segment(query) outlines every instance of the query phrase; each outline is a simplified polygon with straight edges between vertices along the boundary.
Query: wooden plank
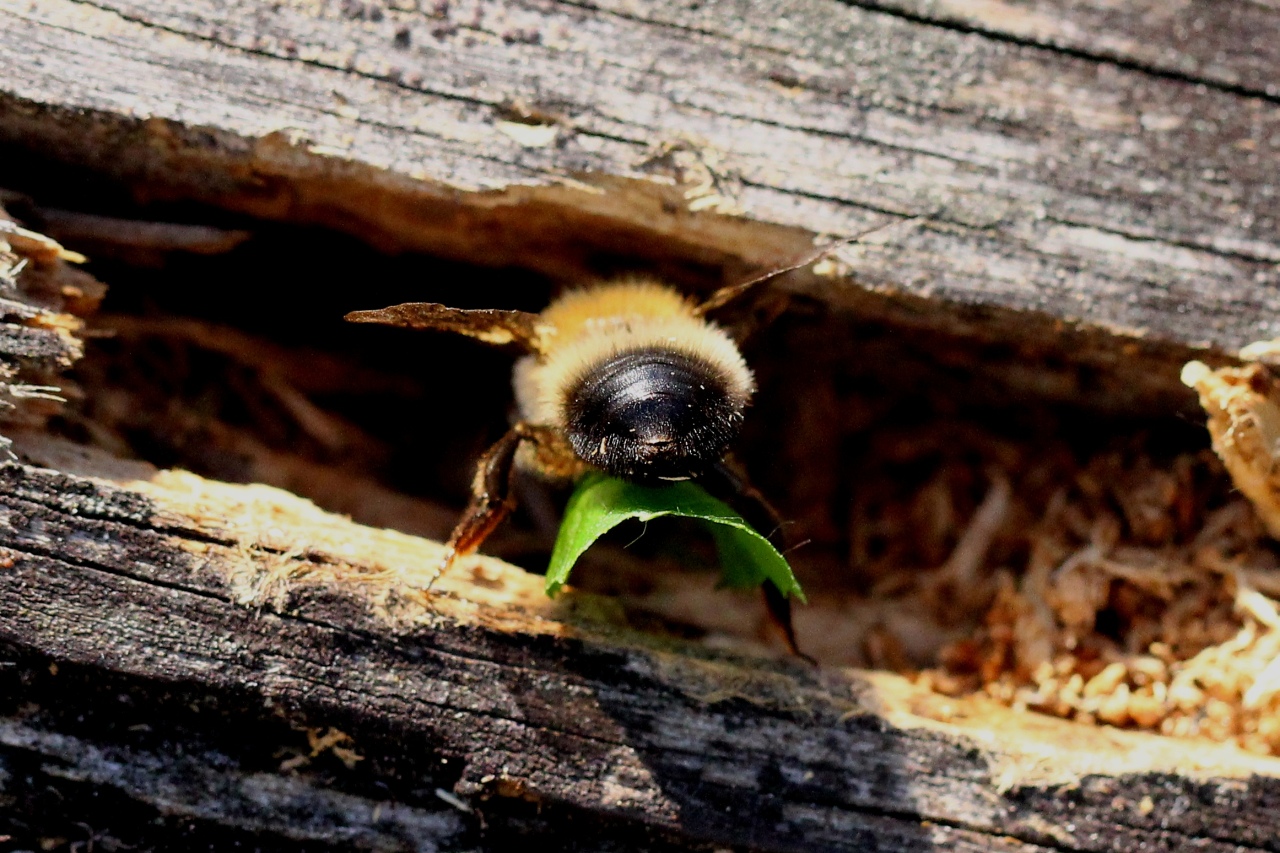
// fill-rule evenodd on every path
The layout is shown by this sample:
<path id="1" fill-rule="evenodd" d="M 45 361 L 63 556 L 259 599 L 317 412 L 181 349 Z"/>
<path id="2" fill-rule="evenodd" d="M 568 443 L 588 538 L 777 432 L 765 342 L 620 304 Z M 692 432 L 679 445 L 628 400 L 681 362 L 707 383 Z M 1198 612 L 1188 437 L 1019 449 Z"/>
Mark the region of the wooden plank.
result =
<path id="1" fill-rule="evenodd" d="M 1130 0 L 1124 3 L 1045 0 L 865 0 L 857 5 L 908 15 L 944 26 L 958 27 L 992 36 L 1064 50 L 1186 80 L 1273 98 L 1280 96 L 1280 85 L 1275 80 L 1274 70 L 1280 62 L 1280 19 L 1273 4 L 1248 0 L 1197 0 L 1172 4 L 1158 0 Z"/>
<path id="2" fill-rule="evenodd" d="M 841 280 L 800 276 L 790 285 L 833 303 L 914 325 L 1040 341 L 1087 359 L 1106 347 L 1078 345 L 1071 328 L 1102 329 L 1166 365 L 1204 344 L 1229 349 L 1280 333 L 1274 159 L 1280 108 L 1266 100 L 822 0 L 760 6 L 751 3 L 669 4 L 471 4 L 407 11 L 367 4 L 174 4 L 120 0 L 92 5 L 56 0 L 38 6 L 4 0 L 4 56 L 38 52 L 43 62 L 7 64 L 0 137 L 14 145 L 40 148 L 124 181 L 144 197 L 192 198 L 259 215 L 340 227 L 383 245 L 579 275 L 603 254 L 651 264 L 691 282 L 792 257 L 816 233 L 849 233 L 895 217 L 928 214 L 928 222 L 888 231 L 841 255 L 852 273 Z M 718 178 L 700 213 L 670 181 Z M 1118 346 L 1098 357 L 1112 373 L 1129 363 Z M 1170 394 L 1177 381 L 1171 365 L 1157 374 Z"/>
<path id="3" fill-rule="evenodd" d="M 68 735 L 33 722 L 28 715 L 0 719 L 0 766 L 8 773 L 7 802 L 13 804 L 11 818 L 20 814 L 24 828 L 7 840 L 19 847 L 52 837 L 80 843 L 163 844 L 177 846 L 254 845 L 270 839 L 273 849 L 318 849 L 431 850 L 454 847 L 463 840 L 464 828 L 458 810 L 438 801 L 434 808 L 388 802 L 337 790 L 314 778 L 256 772 L 239 766 L 222 751 L 170 752 L 122 744 L 109 738 Z M 130 694 L 104 695 L 91 676 L 79 679 L 71 666 L 53 676 L 34 667 L 10 674 L 27 680 L 26 698 L 31 698 L 30 682 L 83 680 L 83 689 L 111 709 Z M 111 719 L 85 704 L 75 709 L 83 715 Z M 145 727 L 153 744 L 161 734 L 151 723 L 132 724 Z M 70 836 L 58 836 L 62 825 L 81 830 Z M 52 806 L 50 792 L 57 793 L 58 807 Z M 88 806 L 96 798 L 111 802 Z M 10 823 L 0 816 L 0 831 Z M 66 707 L 65 697 L 53 701 Z M 130 685 L 112 685 L 128 691 Z"/>
<path id="4" fill-rule="evenodd" d="M 816 234 L 928 214 L 842 253 L 847 272 L 794 277 L 790 290 L 903 327 L 1005 345 L 1009 369 L 1066 353 L 1064 375 L 1099 367 L 1105 378 L 1067 380 L 1036 370 L 1043 394 L 1166 412 L 1188 398 L 1175 368 L 1200 345 L 1228 350 L 1276 332 L 1275 100 L 1219 81 L 1200 86 L 1132 60 L 1116 67 L 1070 45 L 1061 50 L 821 0 L 781 3 L 452 3 L 408 10 L 393 4 L 0 0 L 0 138 L 17 173 L 44 157 L 121 183 L 143 200 L 191 200 L 261 217 L 341 228 L 386 249 L 422 251 L 576 277 L 622 264 L 654 268 L 694 288 L 796 255 Z M 221 830 L 229 843 L 330 844 L 315 815 L 339 815 L 353 845 L 379 849 L 503 849 L 502 839 L 581 840 L 582 849 L 687 849 L 726 844 L 768 850 L 1276 850 L 1280 764 L 1219 747 L 1072 725 L 928 694 L 897 678 L 710 652 L 630 632 L 608 602 L 581 595 L 548 603 L 533 578 L 488 561 L 429 596 L 413 587 L 439 546 L 351 524 L 276 492 L 145 469 L 93 473 L 63 459 L 60 473 L 15 464 L 0 470 L 0 647 L 11 666 L 0 666 L 0 780 L 28 806 L 45 783 L 77 802 L 112 802 L 100 817 L 131 845 L 176 844 L 174 827 L 136 832 L 155 813 Z M 279 762 L 280 716 L 310 731 L 335 726 L 352 739 L 358 773 L 324 755 L 300 782 Z M 1 799 L 0 835 L 32 831 Z M 383 823 L 382 802 L 408 804 Z M 442 810 L 450 795 L 472 811 Z M 170 723 L 182 706 L 200 718 Z M 69 808 L 46 824 L 74 824 Z"/>
<path id="5" fill-rule="evenodd" d="M 188 475 L 156 473 L 144 480 L 112 481 L 11 464 L 1 469 L 0 598 L 22 604 L 0 609 L 0 639 L 25 673 L 39 672 L 41 659 L 59 664 L 12 695 L 27 702 L 25 715 L 0 707 L 0 762 L 40 760 L 140 807 L 163 800 L 165 813 L 296 840 L 315 833 L 316 808 L 358 815 L 345 829 L 356 846 L 414 850 L 405 827 L 426 827 L 440 849 L 460 849 L 484 823 L 494 832 L 515 831 L 528 800 L 546 806 L 548 834 L 591 816 L 674 849 L 712 841 L 764 850 L 1092 850 L 1274 850 L 1280 763 L 1213 746 L 1071 725 L 972 704 L 979 718 L 957 725 L 930 720 L 946 702 L 896 678 L 721 656 L 659 642 L 618 627 L 598 600 L 577 594 L 555 604 L 540 596 L 537 579 L 496 563 L 483 563 L 484 584 L 447 576 L 438 596 L 415 593 L 412 584 L 439 544 L 359 527 L 276 490 L 210 483 Z M 272 777 L 261 750 L 281 737 L 281 715 L 313 729 L 340 728 L 366 772 Z M 272 792 L 268 802 L 296 801 L 302 823 L 239 805 L 256 791 Z M 462 798 L 474 812 L 443 813 L 425 805 L 436 787 Z M 226 786 L 218 801 L 174 780 L 185 776 Z M 409 804 L 380 823 L 368 811 L 383 799 Z M 192 736 L 206 731 L 203 752 L 163 746 Z M 145 738 L 117 721 L 113 706 L 149 728 Z M 68 708 L 36 714 L 42 695 Z M 70 724 L 82 703 L 96 722 Z"/>

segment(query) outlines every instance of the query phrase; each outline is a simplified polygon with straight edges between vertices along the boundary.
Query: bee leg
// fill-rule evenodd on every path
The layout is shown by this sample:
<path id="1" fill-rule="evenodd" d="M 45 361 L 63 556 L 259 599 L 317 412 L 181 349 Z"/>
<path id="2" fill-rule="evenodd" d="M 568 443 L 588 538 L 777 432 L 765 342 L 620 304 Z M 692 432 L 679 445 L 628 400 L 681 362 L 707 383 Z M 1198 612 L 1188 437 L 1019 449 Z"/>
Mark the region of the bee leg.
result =
<path id="1" fill-rule="evenodd" d="M 792 619 L 792 608 L 790 598 L 784 595 L 772 581 L 766 579 L 761 586 L 762 596 L 771 621 L 784 637 L 790 653 L 816 667 L 817 661 L 799 648 Z"/>
<path id="2" fill-rule="evenodd" d="M 759 491 L 754 488 L 743 474 L 722 460 L 700 479 L 712 493 L 721 493 L 743 516 L 744 520 L 764 536 L 770 537 L 776 532 L 783 538 L 783 551 L 786 545 L 785 527 L 781 516 Z M 799 649 L 793 624 L 791 602 L 772 581 L 766 580 L 760 587 L 770 620 L 783 636 L 790 652 L 816 666 L 814 659 Z"/>
<path id="3" fill-rule="evenodd" d="M 455 527 L 446 545 L 445 554 L 426 584 L 427 589 L 461 557 L 474 552 L 515 507 L 516 503 L 512 490 L 512 475 L 516 453 L 522 442 L 536 440 L 538 429 L 524 423 L 517 423 L 501 439 L 488 449 L 478 462 L 472 485 L 472 497 L 462 517 Z"/>

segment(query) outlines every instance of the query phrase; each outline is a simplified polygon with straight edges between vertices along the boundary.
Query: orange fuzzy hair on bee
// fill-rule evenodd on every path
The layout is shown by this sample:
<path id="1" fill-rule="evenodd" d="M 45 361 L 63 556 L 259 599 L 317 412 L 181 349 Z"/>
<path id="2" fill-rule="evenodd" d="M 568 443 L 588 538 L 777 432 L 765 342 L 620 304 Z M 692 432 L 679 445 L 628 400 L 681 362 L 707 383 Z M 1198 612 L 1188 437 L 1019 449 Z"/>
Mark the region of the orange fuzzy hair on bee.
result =
<path id="1" fill-rule="evenodd" d="M 544 351 L 524 358 L 515 366 L 514 385 L 521 414 L 531 423 L 565 427 L 567 395 L 601 365 L 624 353 L 661 350 L 684 355 L 706 369 L 708 377 L 718 381 L 738 408 L 746 407 L 754 391 L 754 379 L 735 343 L 723 329 L 698 315 L 696 304 L 668 286 L 650 280 L 630 279 L 568 291 L 549 305 L 537 318 Z"/>

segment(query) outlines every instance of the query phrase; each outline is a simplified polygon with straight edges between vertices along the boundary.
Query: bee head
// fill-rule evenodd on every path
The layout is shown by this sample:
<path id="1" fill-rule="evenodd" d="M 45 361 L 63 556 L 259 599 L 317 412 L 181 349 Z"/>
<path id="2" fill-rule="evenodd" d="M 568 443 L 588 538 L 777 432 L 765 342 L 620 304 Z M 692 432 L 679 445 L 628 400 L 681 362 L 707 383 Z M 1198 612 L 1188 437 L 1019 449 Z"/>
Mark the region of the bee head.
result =
<path id="1" fill-rule="evenodd" d="M 616 477 L 643 483 L 694 478 L 721 459 L 740 429 L 745 401 L 735 394 L 722 372 L 707 362 L 686 353 L 656 347 L 615 354 L 582 378 L 569 393 L 565 410 L 567 437 L 578 457 Z"/>

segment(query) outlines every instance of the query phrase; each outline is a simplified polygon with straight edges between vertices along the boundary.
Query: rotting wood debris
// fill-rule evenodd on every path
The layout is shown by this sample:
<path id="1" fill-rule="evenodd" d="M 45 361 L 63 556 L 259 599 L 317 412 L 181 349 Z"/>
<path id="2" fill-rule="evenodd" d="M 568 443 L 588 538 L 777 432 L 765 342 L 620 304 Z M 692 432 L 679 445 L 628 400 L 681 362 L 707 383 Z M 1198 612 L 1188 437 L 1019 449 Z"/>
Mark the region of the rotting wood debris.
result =
<path id="1" fill-rule="evenodd" d="M 871 438 L 871 455 L 914 471 L 910 489 L 870 476 L 856 494 L 842 538 L 847 586 L 819 589 L 811 607 L 796 614 L 802 641 L 820 661 L 894 669 L 949 697 L 984 694 L 1005 704 L 1077 720 L 1231 742 L 1257 753 L 1280 755 L 1280 554 L 1268 533 L 1273 458 L 1265 454 L 1280 392 L 1269 368 L 1259 362 L 1242 369 L 1195 368 L 1187 374 L 1208 410 L 1217 456 L 1205 448 L 1154 453 L 1140 434 L 1084 452 L 1060 442 L 1029 451 L 1015 439 L 979 424 L 924 424 L 915 431 L 882 431 Z M 105 316 L 95 328 L 112 337 L 81 363 L 82 389 L 60 376 L 81 354 L 80 317 L 94 313 L 104 288 L 72 265 L 76 255 L 5 217 L 0 222 L 0 305 L 16 323 L 2 341 L 6 428 L 61 430 L 122 456 L 147 452 L 137 439 L 142 423 L 165 438 L 168 460 L 212 476 L 273 483 L 371 522 L 439 538 L 452 520 L 452 509 L 433 498 L 399 492 L 369 473 L 387 460 L 385 441 L 315 399 L 335 389 L 382 387 L 402 395 L 422 391 L 412 382 L 190 317 Z M 605 589 L 621 587 L 637 621 L 688 627 L 711 643 L 759 650 L 754 607 L 712 588 L 709 578 L 611 552 L 585 582 Z M 161 341 L 176 373 L 155 372 L 141 341 Z M 537 534 L 517 531 L 498 541 L 517 552 L 539 548 Z M 280 578 L 248 584 L 245 604 L 260 604 L 253 589 L 279 595 Z M 619 568 L 648 578 L 636 588 L 599 575 Z M 1245 470 L 1261 470 L 1262 487 L 1245 486 Z M 958 442 L 966 453 L 939 453 L 938 446 Z M 199 363 L 199 375 L 181 375 L 181 369 Z"/>

